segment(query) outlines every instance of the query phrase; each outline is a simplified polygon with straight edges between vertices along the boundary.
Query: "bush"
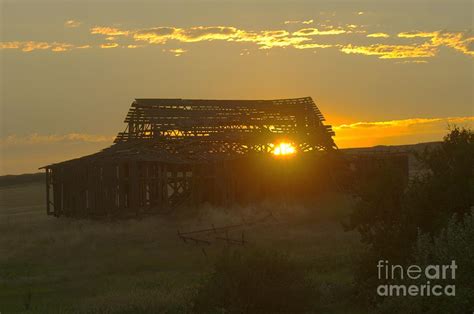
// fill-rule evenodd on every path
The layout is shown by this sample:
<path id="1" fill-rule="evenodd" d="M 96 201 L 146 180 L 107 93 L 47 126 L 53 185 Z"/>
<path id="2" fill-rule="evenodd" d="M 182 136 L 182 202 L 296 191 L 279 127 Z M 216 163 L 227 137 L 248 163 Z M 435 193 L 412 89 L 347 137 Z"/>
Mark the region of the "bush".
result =
<path id="1" fill-rule="evenodd" d="M 406 221 L 406 217 L 403 211 L 403 194 L 406 186 L 403 173 L 400 173 L 400 169 L 390 164 L 387 164 L 373 169 L 355 186 L 355 190 L 358 200 L 352 212 L 349 217 L 349 221 L 343 226 L 348 230 L 356 230 L 360 233 L 362 242 L 367 245 L 369 249 L 375 252 L 380 256 L 385 258 L 398 259 L 403 258 L 399 255 L 406 254 L 406 250 L 401 250 L 402 246 L 407 242 L 405 238 L 407 235 L 404 226 L 407 226 Z"/>
<path id="2" fill-rule="evenodd" d="M 456 213 L 460 217 L 467 213 L 474 204 L 474 132 L 469 129 L 462 129 L 455 127 L 445 136 L 440 146 L 435 149 L 425 151 L 417 156 L 424 170 L 424 175 L 413 181 L 405 196 L 404 203 L 411 222 L 424 232 L 434 235 L 445 227 L 451 216 Z"/>
<path id="3" fill-rule="evenodd" d="M 462 227 L 455 225 L 447 225 L 455 213 L 459 223 L 474 204 L 474 132 L 469 129 L 454 127 L 444 138 L 443 142 L 434 149 L 426 150 L 417 156 L 424 169 L 422 175 L 412 180 L 406 189 L 403 188 L 400 172 L 388 166 L 376 169 L 360 182 L 356 189 L 359 201 L 350 217 L 346 229 L 359 231 L 363 242 L 367 245 L 367 249 L 361 257 L 355 276 L 360 292 L 366 296 L 369 302 L 375 300 L 374 290 L 377 283 L 375 267 L 378 260 L 388 260 L 393 264 L 408 264 L 412 258 L 412 249 L 417 241 L 423 241 L 424 237 L 440 237 L 441 230 L 464 234 L 465 231 L 453 231 Z M 444 249 L 449 237 L 444 240 L 438 240 L 429 250 Z M 420 238 L 416 237 L 418 230 L 425 234 Z M 457 246 L 449 246 L 451 250 Z"/>
<path id="4" fill-rule="evenodd" d="M 413 264 L 419 265 L 424 267 L 428 265 L 445 265 L 450 264 L 453 259 L 458 267 L 456 271 L 456 277 L 450 284 L 456 284 L 456 296 L 452 297 L 448 296 L 428 297 L 408 297 L 389 299 L 384 302 L 379 308 L 379 312 L 390 313 L 469 313 L 473 310 L 474 296 L 474 209 L 472 209 L 470 214 L 466 214 L 462 220 L 454 216 L 450 219 L 446 228 L 437 236 L 433 238 L 428 234 L 419 234 L 413 256 Z"/>
<path id="5" fill-rule="evenodd" d="M 213 271 L 197 292 L 194 303 L 194 312 L 199 313 L 305 313 L 311 310 L 311 304 L 316 297 L 314 293 L 315 289 L 311 287 L 306 278 L 306 271 L 300 267 L 286 255 L 276 252 L 252 250 L 248 252 L 233 251 L 224 253 L 217 261 Z"/>

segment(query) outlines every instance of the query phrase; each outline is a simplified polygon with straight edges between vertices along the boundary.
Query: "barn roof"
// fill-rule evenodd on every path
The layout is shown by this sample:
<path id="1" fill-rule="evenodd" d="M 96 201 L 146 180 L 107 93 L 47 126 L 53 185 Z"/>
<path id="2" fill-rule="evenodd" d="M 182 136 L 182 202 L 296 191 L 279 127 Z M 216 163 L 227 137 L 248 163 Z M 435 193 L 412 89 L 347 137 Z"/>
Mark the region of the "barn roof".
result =
<path id="1" fill-rule="evenodd" d="M 216 100 L 194 99 L 135 99 L 125 117 L 126 129 L 118 134 L 113 145 L 97 153 L 66 162 L 80 161 L 121 160 L 127 159 L 142 160 L 159 160 L 165 162 L 181 163 L 207 161 L 238 156 L 253 151 L 258 151 L 262 146 L 284 138 L 294 141 L 301 151 L 320 150 L 329 150 L 337 147 L 332 138 L 334 133 L 329 125 L 324 125 L 324 117 L 310 96 L 302 98 L 267 100 Z"/>
<path id="2" fill-rule="evenodd" d="M 164 99 L 135 99 L 124 121 L 127 125 L 127 130 L 118 134 L 115 143 L 140 138 L 172 137 L 176 138 L 182 137 L 211 136 L 215 138 L 223 135 L 248 134 L 265 133 L 292 134 L 296 133 L 303 134 L 309 134 L 323 130 L 329 135 L 334 135 L 330 126 L 323 126 L 324 117 L 318 108 L 310 97 L 303 98 L 268 100 L 216 100 Z"/>

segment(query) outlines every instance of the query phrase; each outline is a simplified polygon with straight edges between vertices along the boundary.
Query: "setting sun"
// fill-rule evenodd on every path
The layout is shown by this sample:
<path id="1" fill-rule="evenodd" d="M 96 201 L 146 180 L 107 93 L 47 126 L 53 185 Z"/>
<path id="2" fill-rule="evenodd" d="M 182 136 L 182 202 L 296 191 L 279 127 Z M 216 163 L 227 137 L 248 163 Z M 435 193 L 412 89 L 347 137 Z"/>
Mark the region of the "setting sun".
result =
<path id="1" fill-rule="evenodd" d="M 281 143 L 274 147 L 273 151 L 271 152 L 275 155 L 290 155 L 296 153 L 296 150 L 294 146 L 290 143 L 281 142 Z"/>

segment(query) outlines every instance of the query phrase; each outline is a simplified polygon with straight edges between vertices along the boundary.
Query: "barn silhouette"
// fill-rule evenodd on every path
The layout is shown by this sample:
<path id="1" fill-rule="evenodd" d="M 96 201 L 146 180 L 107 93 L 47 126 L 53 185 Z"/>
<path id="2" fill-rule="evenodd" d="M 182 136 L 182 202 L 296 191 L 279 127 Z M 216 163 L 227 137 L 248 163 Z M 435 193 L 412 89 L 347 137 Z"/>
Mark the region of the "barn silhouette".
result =
<path id="1" fill-rule="evenodd" d="M 228 205 L 237 202 L 250 202 L 267 198 L 308 195 L 328 177 L 320 173 L 324 156 L 338 149 L 332 138 L 334 133 L 329 125 L 324 125 L 324 117 L 310 97 L 290 99 L 266 100 L 199 100 L 177 99 L 136 99 L 132 104 L 125 119 L 126 129 L 119 133 L 111 146 L 97 153 L 79 158 L 45 166 L 46 180 L 47 213 L 56 216 L 126 216 L 169 211 L 183 204 L 195 205 L 207 202 L 218 205 Z M 292 147 L 291 156 L 277 153 L 280 142 Z"/>

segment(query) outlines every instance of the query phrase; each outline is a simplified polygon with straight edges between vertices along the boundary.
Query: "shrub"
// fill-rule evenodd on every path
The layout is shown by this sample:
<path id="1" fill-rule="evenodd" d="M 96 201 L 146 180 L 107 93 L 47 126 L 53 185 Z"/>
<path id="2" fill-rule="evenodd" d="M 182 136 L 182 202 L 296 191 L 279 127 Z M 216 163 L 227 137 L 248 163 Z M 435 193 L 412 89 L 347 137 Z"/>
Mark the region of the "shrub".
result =
<path id="1" fill-rule="evenodd" d="M 415 180 L 411 186 L 405 198 L 406 207 L 410 210 L 410 219 L 424 232 L 435 234 L 446 226 L 446 223 L 455 212 L 461 217 L 469 211 L 474 204 L 474 132 L 469 129 L 462 129 L 455 127 L 446 136 L 440 146 L 435 149 L 425 151 L 417 156 L 423 166 L 425 175 Z"/>
<path id="2" fill-rule="evenodd" d="M 439 237 L 442 229 L 448 231 L 460 228 L 447 223 L 453 215 L 457 213 L 458 221 L 462 221 L 462 217 L 467 213 L 474 204 L 474 132 L 469 129 L 454 127 L 445 137 L 441 144 L 430 150 L 426 150 L 417 156 L 424 169 L 423 174 L 411 181 L 406 189 L 402 188 L 401 177 L 397 170 L 387 166 L 376 169 L 360 182 L 356 190 L 359 201 L 350 217 L 346 229 L 359 231 L 363 242 L 367 245 L 367 249 L 362 256 L 355 275 L 356 281 L 362 294 L 367 294 L 368 298 L 374 300 L 374 285 L 377 284 L 375 266 L 378 260 L 386 259 L 395 264 L 408 264 L 411 260 L 412 248 L 417 243 L 417 231 L 420 230 L 424 235 L 418 241 L 422 241 L 424 237 Z M 438 240 L 431 249 L 437 247 L 441 250 L 449 242 Z"/>
<path id="3" fill-rule="evenodd" d="M 195 296 L 194 309 L 195 313 L 307 313 L 315 297 L 314 289 L 310 286 L 306 278 L 306 271 L 300 267 L 286 255 L 276 252 L 252 250 L 247 252 L 229 251 L 222 255 L 215 264 L 214 270 L 200 288 Z"/>
<path id="4" fill-rule="evenodd" d="M 424 267 L 428 265 L 444 265 L 451 264 L 451 260 L 455 260 L 458 267 L 456 271 L 456 277 L 450 284 L 456 284 L 456 296 L 407 297 L 390 299 L 386 300 L 379 308 L 379 312 L 388 313 L 469 313 L 473 310 L 474 298 L 474 223 L 474 209 L 472 209 L 470 214 L 464 215 L 463 219 L 453 216 L 449 221 L 446 228 L 437 236 L 433 238 L 427 233 L 420 233 L 417 240 L 413 255 L 413 264 L 419 265 Z"/>

